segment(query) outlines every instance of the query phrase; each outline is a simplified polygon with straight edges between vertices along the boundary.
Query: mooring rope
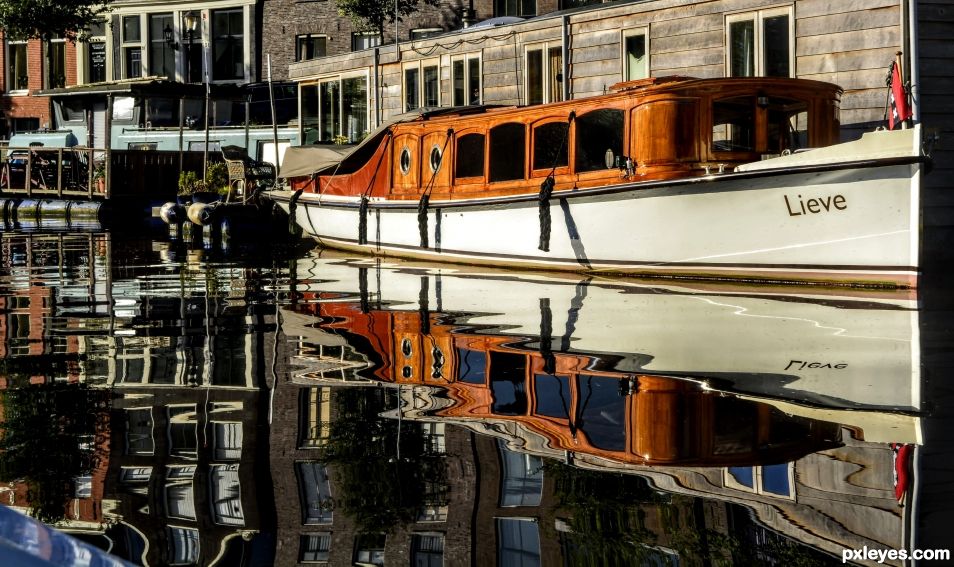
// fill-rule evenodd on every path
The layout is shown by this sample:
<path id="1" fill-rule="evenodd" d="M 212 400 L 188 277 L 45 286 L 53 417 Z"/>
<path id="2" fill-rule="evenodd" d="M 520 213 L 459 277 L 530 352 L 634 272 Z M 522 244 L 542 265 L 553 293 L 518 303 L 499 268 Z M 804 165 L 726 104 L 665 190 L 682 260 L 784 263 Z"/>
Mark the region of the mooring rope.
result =
<path id="1" fill-rule="evenodd" d="M 359 209 L 358 234 L 358 244 L 361 245 L 367 244 L 367 215 L 369 200 L 368 195 L 362 194 L 360 198 Z"/>
<path id="2" fill-rule="evenodd" d="M 455 131 L 451 128 L 448 129 L 443 148 L 440 153 L 440 161 L 421 197 L 418 204 L 418 212 L 417 216 L 421 248 L 427 249 L 429 246 L 427 213 L 429 205 L 430 193 L 434 185 L 438 172 L 443 164 L 447 146 Z"/>
<path id="3" fill-rule="evenodd" d="M 545 252 L 549 252 L 549 247 L 551 231 L 551 226 L 550 201 L 555 184 L 555 171 L 559 164 L 560 154 L 558 150 L 553 157 L 553 165 L 547 176 L 541 184 L 538 196 L 538 213 L 540 228 L 540 232 L 538 249 Z M 563 138 L 560 147 L 566 147 L 568 135 L 570 127 L 575 118 L 575 112 L 570 112 L 567 123 L 567 127 L 563 134 Z"/>
<path id="4" fill-rule="evenodd" d="M 289 201 L 289 233 L 293 235 L 297 233 L 298 226 L 296 222 L 296 214 L 297 202 L 304 190 L 300 189 L 295 191 Z"/>

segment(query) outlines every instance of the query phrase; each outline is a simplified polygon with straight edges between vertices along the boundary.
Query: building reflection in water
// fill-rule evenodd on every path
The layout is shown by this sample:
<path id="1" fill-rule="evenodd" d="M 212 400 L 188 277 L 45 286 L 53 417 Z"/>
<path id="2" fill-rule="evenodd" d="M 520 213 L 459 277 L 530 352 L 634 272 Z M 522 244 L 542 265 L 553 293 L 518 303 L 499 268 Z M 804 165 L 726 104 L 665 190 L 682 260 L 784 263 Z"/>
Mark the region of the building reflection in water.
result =
<path id="1" fill-rule="evenodd" d="M 893 443 L 921 443 L 921 383 L 915 300 L 903 294 L 815 292 L 797 297 L 781 290 L 655 285 L 454 269 L 428 269 L 309 256 L 291 265 L 271 255 L 229 262 L 164 243 L 138 243 L 94 233 L 57 236 L 3 235 L 0 287 L 0 345 L 8 424 L 10 393 L 56 386 L 82 392 L 86 410 L 96 415 L 72 439 L 89 459 L 70 480 L 61 526 L 139 564 L 218 565 L 360 564 L 469 565 L 705 564 L 723 561 L 821 564 L 844 548 L 900 548 L 910 546 L 913 500 L 897 505 Z M 29 509 L 29 481 L 6 480 L 3 503 Z"/>

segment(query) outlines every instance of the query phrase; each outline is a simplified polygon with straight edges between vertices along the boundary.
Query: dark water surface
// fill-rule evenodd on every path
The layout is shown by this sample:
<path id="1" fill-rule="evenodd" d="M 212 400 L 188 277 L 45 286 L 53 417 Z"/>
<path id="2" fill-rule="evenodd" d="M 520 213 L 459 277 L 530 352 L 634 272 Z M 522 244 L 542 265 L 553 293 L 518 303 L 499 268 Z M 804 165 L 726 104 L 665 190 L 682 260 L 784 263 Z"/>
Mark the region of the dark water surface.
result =
<path id="1" fill-rule="evenodd" d="M 4 232 L 0 237 L 0 380 L 1 386 L 0 501 L 139 565 L 514 565 L 838 565 L 850 550 L 930 550 L 948 547 L 952 504 L 950 396 L 951 318 L 943 283 L 916 293 L 752 287 L 587 278 L 351 258 L 301 245 L 213 248 L 104 232 L 56 234 Z M 906 561 L 885 556 L 885 565 L 944 564 Z"/>

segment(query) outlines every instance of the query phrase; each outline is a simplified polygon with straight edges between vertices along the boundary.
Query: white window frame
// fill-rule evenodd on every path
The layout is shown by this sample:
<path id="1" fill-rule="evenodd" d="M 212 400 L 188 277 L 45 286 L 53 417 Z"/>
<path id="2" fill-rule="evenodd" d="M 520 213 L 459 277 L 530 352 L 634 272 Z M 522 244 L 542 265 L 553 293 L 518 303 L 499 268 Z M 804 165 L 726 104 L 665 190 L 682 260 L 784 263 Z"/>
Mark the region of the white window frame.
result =
<path id="1" fill-rule="evenodd" d="M 366 103 L 365 123 L 369 132 L 373 129 L 372 116 L 371 84 L 368 70 L 323 76 L 307 82 L 300 82 L 299 87 L 299 105 L 298 109 L 299 123 L 303 124 L 303 114 L 301 89 L 305 87 L 313 87 L 318 88 L 320 97 L 320 85 L 332 82 L 337 82 L 339 95 L 338 106 L 337 110 L 339 119 L 338 128 L 329 140 L 322 139 L 323 142 L 333 142 L 335 138 L 343 134 L 343 82 L 350 79 L 359 78 L 364 78 L 366 87 Z M 321 119 L 319 115 L 319 128 L 321 124 Z M 300 131 L 300 135 L 305 134 Z M 319 110 L 321 105 L 319 101 Z"/>
<path id="2" fill-rule="evenodd" d="M 789 4 L 784 6 L 772 7 L 759 10 L 728 14 L 725 16 L 724 29 L 724 42 L 725 48 L 724 73 L 726 77 L 731 77 L 731 60 L 732 62 L 730 27 L 732 23 L 743 21 L 754 21 L 754 41 L 756 46 L 755 63 L 755 77 L 765 76 L 765 46 L 763 34 L 764 20 L 772 17 L 787 16 L 789 29 L 789 44 L 788 48 L 789 62 L 789 77 L 795 77 L 795 35 L 794 6 Z"/>
<path id="3" fill-rule="evenodd" d="M 14 59 L 12 55 L 13 46 L 24 45 L 26 50 L 25 59 L 27 69 L 29 69 L 29 48 L 28 41 L 24 40 L 8 40 L 6 43 L 6 74 L 8 90 L 8 94 L 25 94 L 29 92 L 29 73 L 27 76 L 27 88 L 12 88 L 16 82 L 13 71 L 14 71 L 12 63 Z"/>
<path id="4" fill-rule="evenodd" d="M 436 69 L 437 77 L 437 102 L 435 106 L 441 106 L 441 66 L 439 58 L 414 61 L 402 64 L 401 76 L 402 88 L 402 109 L 405 111 L 411 111 L 416 109 L 405 108 L 407 88 L 406 75 L 407 70 L 417 69 L 419 80 L 417 93 L 418 105 L 416 108 L 423 108 L 429 106 L 425 102 L 425 98 L 426 90 L 424 77 L 425 69 L 430 68 Z"/>
<path id="5" fill-rule="evenodd" d="M 120 33 L 120 58 L 121 72 L 120 74 L 122 79 L 137 78 L 128 76 L 128 67 L 127 52 L 128 48 L 139 48 L 140 58 L 139 62 L 140 68 L 140 77 L 145 76 L 147 65 L 148 49 L 143 44 L 143 39 L 148 25 L 148 21 L 144 24 L 145 14 L 119 14 L 120 24 L 118 32 Z M 139 21 L 139 39 L 135 41 L 130 41 L 126 39 L 124 21 L 127 18 L 137 18 Z"/>
<path id="6" fill-rule="evenodd" d="M 467 106 L 471 105 L 469 94 L 472 88 L 469 71 L 471 61 L 477 61 L 478 75 L 478 87 L 477 105 L 482 104 L 482 87 L 483 81 L 481 52 L 476 52 L 472 53 L 451 56 L 450 69 L 450 101 L 453 106 Z M 454 99 L 455 78 L 454 71 L 454 64 L 459 61 L 463 63 L 464 102 L 460 105 L 457 105 Z"/>
<path id="7" fill-rule="evenodd" d="M 524 87 L 524 98 L 525 104 L 530 104 L 529 100 L 530 96 L 530 81 L 529 54 L 531 51 L 542 50 L 542 63 L 543 89 L 542 104 L 546 104 L 563 100 L 563 87 L 566 77 L 560 83 L 560 91 L 557 98 L 551 90 L 549 78 L 551 74 L 549 53 L 551 49 L 559 48 L 561 51 L 561 60 L 564 55 L 562 51 L 562 41 L 549 41 L 530 44 L 524 47 L 523 69 Z M 562 74 L 562 67 L 556 71 Z"/>
<path id="8" fill-rule="evenodd" d="M 752 466 L 753 472 L 753 487 L 749 487 L 738 482 L 730 472 L 730 468 L 747 468 L 745 467 L 725 467 L 723 470 L 723 481 L 725 487 L 746 492 L 787 500 L 795 500 L 796 490 L 794 475 L 794 463 L 790 462 L 787 465 L 788 482 L 791 489 L 790 494 L 785 495 L 763 490 L 762 473 L 763 466 Z"/>
<path id="9" fill-rule="evenodd" d="M 623 81 L 630 81 L 651 77 L 650 58 L 650 36 L 648 27 L 640 27 L 621 30 L 620 56 L 621 66 L 621 75 Z M 644 38 L 646 77 L 631 77 L 627 60 L 626 42 L 629 38 L 641 36 Z"/>
<path id="10" fill-rule="evenodd" d="M 50 52 L 53 48 L 55 44 L 62 47 L 63 51 L 63 68 L 64 74 L 62 87 L 68 86 L 66 73 L 67 67 L 66 38 L 53 38 L 43 43 L 44 58 L 43 56 L 43 85 L 45 89 L 55 88 L 51 80 L 51 76 L 52 69 L 48 66 L 51 58 Z"/>

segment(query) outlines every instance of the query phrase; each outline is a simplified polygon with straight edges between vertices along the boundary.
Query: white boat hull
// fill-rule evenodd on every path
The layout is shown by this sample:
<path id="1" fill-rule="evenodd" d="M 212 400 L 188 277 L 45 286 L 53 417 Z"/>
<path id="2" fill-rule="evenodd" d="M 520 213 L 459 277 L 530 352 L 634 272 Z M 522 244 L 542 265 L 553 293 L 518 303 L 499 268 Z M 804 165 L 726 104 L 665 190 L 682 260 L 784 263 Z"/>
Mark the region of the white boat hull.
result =
<path id="1" fill-rule="evenodd" d="M 304 193 L 297 198 L 289 191 L 273 191 L 271 196 L 305 231 L 324 246 L 387 256 L 524 268 L 720 279 L 733 278 L 782 282 L 845 282 L 863 285 L 916 286 L 919 262 L 919 193 L 921 162 L 910 154 L 906 156 L 785 167 L 783 157 L 778 167 L 666 182 L 646 182 L 596 189 L 556 190 L 549 202 L 550 229 L 548 251 L 539 250 L 542 224 L 537 196 L 431 201 L 426 211 L 426 240 L 422 234 L 417 201 L 371 199 L 365 214 L 358 198 Z M 824 158 L 825 149 L 808 152 Z"/>

